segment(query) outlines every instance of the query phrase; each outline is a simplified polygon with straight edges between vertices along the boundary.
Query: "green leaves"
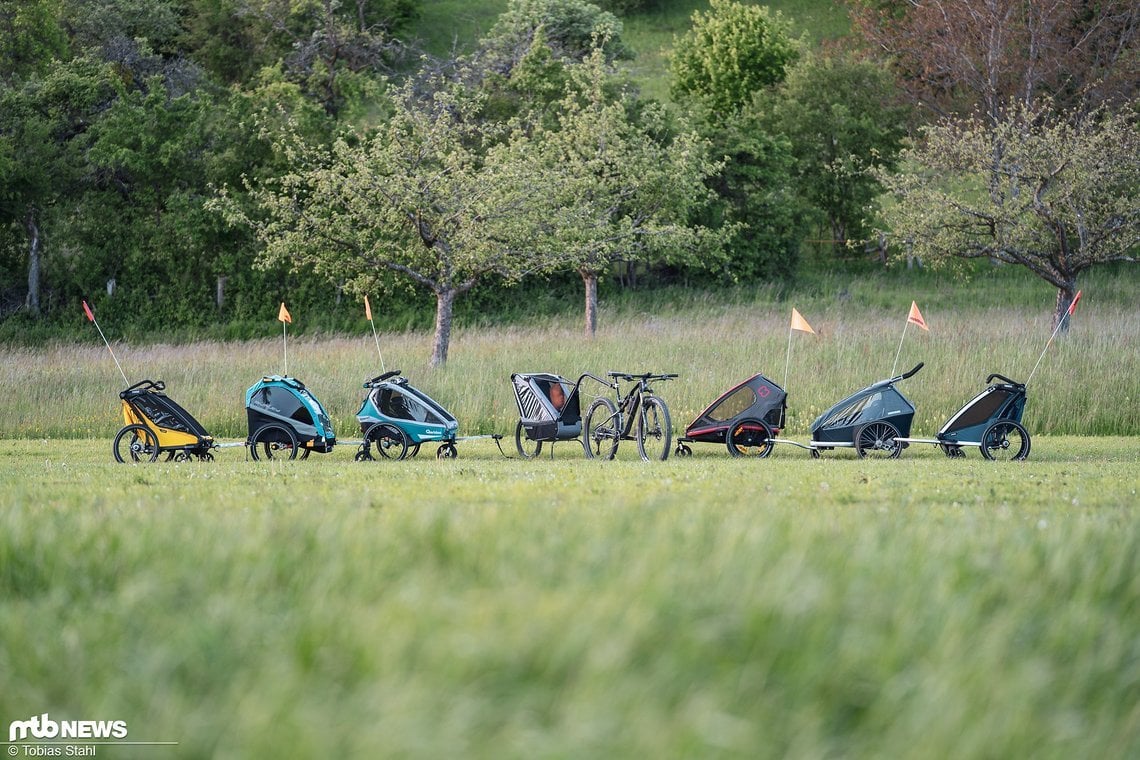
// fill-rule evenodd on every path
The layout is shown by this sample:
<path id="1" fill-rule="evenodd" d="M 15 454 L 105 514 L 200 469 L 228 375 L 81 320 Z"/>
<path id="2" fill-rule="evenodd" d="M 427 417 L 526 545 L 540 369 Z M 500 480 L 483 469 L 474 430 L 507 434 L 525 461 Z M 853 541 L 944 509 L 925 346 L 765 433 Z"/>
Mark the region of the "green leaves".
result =
<path id="1" fill-rule="evenodd" d="M 678 98 L 694 97 L 708 103 L 718 114 L 725 115 L 741 108 L 751 101 L 753 94 L 781 81 L 789 64 L 799 56 L 798 45 L 791 37 L 789 27 L 779 13 L 772 14 L 766 6 L 746 5 L 730 0 L 711 0 L 709 11 L 693 13 L 691 30 L 676 41 L 671 65 L 673 95 Z"/>
<path id="2" fill-rule="evenodd" d="M 898 202 L 885 210 L 885 219 L 898 244 L 906 246 L 908 252 L 936 263 L 955 258 L 990 258 L 1026 267 L 1043 279 L 1071 295 L 1079 275 L 1093 265 L 1129 259 L 1140 240 L 1140 213 L 1134 197 L 1140 182 L 1140 136 L 1134 115 L 1099 112 L 1076 122 L 1045 107 L 1010 106 L 1009 117 L 993 126 L 979 118 L 947 121 L 924 130 L 924 141 L 902 153 L 902 171 L 896 175 L 880 172 L 880 178 Z"/>

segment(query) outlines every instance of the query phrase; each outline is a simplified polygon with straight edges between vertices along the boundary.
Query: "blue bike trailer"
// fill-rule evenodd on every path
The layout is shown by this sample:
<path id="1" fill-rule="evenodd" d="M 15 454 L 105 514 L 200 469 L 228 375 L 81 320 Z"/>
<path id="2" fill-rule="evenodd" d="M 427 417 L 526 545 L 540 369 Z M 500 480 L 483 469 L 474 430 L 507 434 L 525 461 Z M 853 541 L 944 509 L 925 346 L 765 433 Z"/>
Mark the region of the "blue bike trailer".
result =
<path id="1" fill-rule="evenodd" d="M 330 419 L 325 409 L 309 389 L 299 380 L 293 377 L 273 375 L 264 377 L 247 390 L 245 398 L 248 425 L 250 453 L 257 460 L 260 453 L 268 458 L 283 457 L 293 459 L 300 451 L 303 458 L 313 451 L 328 453 L 336 445 L 336 436 Z"/>
<path id="2" fill-rule="evenodd" d="M 437 452 L 438 458 L 454 458 L 459 423 L 451 413 L 424 392 L 412 386 L 406 378 L 400 376 L 400 370 L 393 370 L 365 382 L 363 386 L 368 391 L 356 416 L 364 439 L 358 460 L 370 459 L 373 448 L 385 458 L 402 459 L 406 455 L 415 456 L 421 443 L 439 442 L 443 444 Z"/>
<path id="3" fill-rule="evenodd" d="M 938 432 L 935 439 L 899 438 L 900 443 L 925 443 L 939 446 L 948 457 L 955 458 L 965 456 L 963 447 L 977 447 L 984 458 L 1017 461 L 1025 460 L 1029 455 L 1031 444 L 1030 435 L 1021 423 L 1027 399 L 1026 385 L 993 372 L 986 380 L 987 386 L 953 415 Z"/>

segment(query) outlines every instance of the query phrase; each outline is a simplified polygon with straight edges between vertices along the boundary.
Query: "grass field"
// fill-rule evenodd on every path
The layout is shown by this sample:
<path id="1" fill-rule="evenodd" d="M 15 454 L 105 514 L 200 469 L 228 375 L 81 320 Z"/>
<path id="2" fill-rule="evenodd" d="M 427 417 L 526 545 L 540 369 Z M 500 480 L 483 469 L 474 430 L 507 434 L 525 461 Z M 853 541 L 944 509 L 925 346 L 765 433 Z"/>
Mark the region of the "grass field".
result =
<path id="1" fill-rule="evenodd" d="M 922 372 L 899 386 L 917 407 L 913 434 L 927 437 L 981 388 L 992 371 L 1025 381 L 1049 338 L 1049 289 L 1038 281 L 1013 274 L 961 284 L 940 278 L 839 277 L 790 296 L 766 289 L 730 296 L 693 293 L 663 301 L 603 302 L 599 335 L 591 341 L 581 338 L 579 313 L 553 315 L 536 324 L 459 328 L 454 335 L 446 369 L 427 369 L 431 335 L 421 332 L 380 335 L 387 369 L 396 367 L 458 417 L 461 434 L 513 433 L 518 418 L 509 379 L 512 372 L 551 371 L 576 379 L 582 372 L 674 372 L 681 377 L 657 387 L 670 406 L 675 430 L 680 431 L 723 391 L 759 371 L 783 386 L 792 305 L 799 309 L 820 335 L 794 334 L 787 381 L 790 436 L 804 438 L 814 417 L 850 392 L 890 375 L 911 299 L 916 297 L 931 331 L 907 330 L 897 371 L 925 361 Z M 1090 275 L 1073 328 L 1054 343 L 1030 385 L 1025 424 L 1032 435 L 1140 435 L 1140 310 L 1135 299 L 1140 273 L 1130 270 L 1117 275 Z M 0 428 L 7 437 L 110 439 L 121 425 L 118 395 L 124 384 L 96 333 L 79 313 L 75 333 L 86 341 L 38 348 L 0 346 L 0 386 L 17 390 L 0 395 Z M 185 407 L 217 438 L 245 438 L 244 391 L 263 375 L 284 371 L 280 323 L 269 321 L 266 340 L 244 342 L 201 342 L 177 345 L 116 343 L 116 352 L 132 383 L 145 377 L 165 380 L 170 395 Z M 341 437 L 358 437 L 355 415 L 365 394 L 360 384 L 381 371 L 372 336 L 363 315 L 359 336 L 307 336 L 289 339 L 288 373 L 301 379 L 326 406 Z M 104 314 L 101 325 L 113 339 L 117 336 L 114 314 Z M 304 326 L 304 314 L 294 314 L 295 326 Z M 374 305 L 383 331 L 382 304 Z"/>
<path id="2" fill-rule="evenodd" d="M 1131 438 L 1040 437 L 1026 464 L 947 460 L 932 450 L 909 450 L 900 461 L 820 460 L 781 450 L 768 461 L 731 460 L 716 446 L 662 464 L 587 462 L 567 447 L 552 461 L 504 461 L 488 441 L 469 443 L 458 460 L 359 464 L 340 451 L 301 462 L 250 463 L 235 449 L 210 464 L 113 465 L 106 440 L 5 441 L 0 451 L 0 716 L 125 720 L 133 740 L 177 741 L 177 749 L 100 747 L 99 757 L 824 757 L 1135 757 L 1140 744 L 1140 525 L 1136 511 L 1140 453 Z"/>
<path id="3" fill-rule="evenodd" d="M 114 464 L 111 452 L 121 380 L 101 343 L 0 350 L 0 617 L 0 724 L 47 713 L 55 720 L 124 720 L 131 740 L 177 742 L 176 747 L 99 747 L 99 757 L 661 757 L 1122 758 L 1140 755 L 1140 464 L 1139 311 L 1133 273 L 1091 276 L 1074 326 L 1049 352 L 1028 392 L 1032 458 L 1022 464 L 948 459 L 931 446 L 911 446 L 898 461 L 863 461 L 844 451 L 813 460 L 801 449 L 780 446 L 768 460 L 733 460 L 720 445 L 694 445 L 694 457 L 646 464 L 624 443 L 616 462 L 587 462 L 573 442 L 557 445 L 554 459 L 504 460 L 490 440 L 460 442 L 458 458 L 356 463 L 347 445 L 305 461 L 251 462 L 241 446 L 219 450 L 213 463 Z M 927 368 L 901 386 L 918 408 L 914 433 L 928 436 L 995 371 L 1024 380 L 1050 333 L 1041 284 L 1008 275 L 965 283 L 889 277 L 821 279 L 792 295 L 776 291 L 609 301 L 597 339 L 583 341 L 573 316 L 547 325 L 460 328 L 446 370 L 426 369 L 427 334 L 382 335 L 386 358 L 458 415 L 462 433 L 512 432 L 517 416 L 508 380 L 511 371 L 676 370 L 682 377 L 661 386 L 679 431 L 724 389 L 759 370 L 782 382 L 790 306 L 799 308 L 821 335 L 793 335 L 788 439 L 806 440 L 808 423 L 823 406 L 889 373 L 911 296 L 918 299 L 932 331 L 906 334 L 899 370 L 921 359 Z M 235 443 L 245 437 L 243 391 L 263 374 L 282 370 L 280 338 L 249 343 L 116 344 L 130 377 L 158 379 L 216 435 Z M 378 371 L 370 334 L 291 340 L 288 366 L 324 400 L 344 438 L 353 438 L 362 380 Z"/>

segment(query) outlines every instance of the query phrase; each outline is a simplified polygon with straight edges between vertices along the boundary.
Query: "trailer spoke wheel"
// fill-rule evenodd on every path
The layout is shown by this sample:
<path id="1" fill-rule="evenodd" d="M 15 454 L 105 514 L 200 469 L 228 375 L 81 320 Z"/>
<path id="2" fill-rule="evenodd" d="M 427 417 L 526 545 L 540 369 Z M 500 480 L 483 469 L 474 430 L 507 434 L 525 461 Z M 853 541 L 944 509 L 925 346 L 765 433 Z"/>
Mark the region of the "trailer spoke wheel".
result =
<path id="1" fill-rule="evenodd" d="M 663 461 L 669 457 L 672 436 L 671 421 L 668 408 L 664 400 L 655 396 L 645 396 L 639 415 L 636 433 L 636 440 L 641 458 L 645 461 L 656 459 Z"/>
<path id="2" fill-rule="evenodd" d="M 369 427 L 364 434 L 364 442 L 358 456 L 358 461 L 365 461 L 374 459 L 371 454 L 374 449 L 382 458 L 399 461 L 405 458 L 408 449 L 406 436 L 402 430 L 394 425 L 386 423 L 376 423 Z"/>
<path id="3" fill-rule="evenodd" d="M 862 427 L 856 432 L 855 441 L 856 450 L 860 458 L 885 459 L 894 459 L 900 456 L 902 449 L 901 444 L 895 440 L 899 434 L 898 429 L 888 422 L 872 422 Z"/>
<path id="4" fill-rule="evenodd" d="M 586 416 L 583 431 L 583 443 L 588 458 L 614 459 L 621 436 L 621 420 L 615 405 L 608 398 L 598 397 L 590 407 Z"/>
<path id="5" fill-rule="evenodd" d="M 726 445 L 729 452 L 733 457 L 744 457 L 765 458 L 770 455 L 774 447 L 770 428 L 763 421 L 752 419 L 746 419 L 731 426 L 726 435 Z"/>
<path id="6" fill-rule="evenodd" d="M 1023 461 L 1029 456 L 1031 444 L 1029 434 L 1020 423 L 1010 420 L 1001 420 L 991 424 L 986 430 L 982 437 L 981 453 L 987 460 L 1018 461 Z"/>
<path id="7" fill-rule="evenodd" d="M 283 458 L 291 460 L 297 457 L 298 450 L 296 437 L 292 430 L 282 425 L 270 424 L 259 429 L 254 435 L 250 442 L 250 453 L 255 462 L 263 456 L 267 459 Z"/>
<path id="8" fill-rule="evenodd" d="M 421 443 L 418 442 L 410 444 L 406 458 L 411 459 L 415 458 L 418 454 L 420 450 Z"/>
<path id="9" fill-rule="evenodd" d="M 520 456 L 525 459 L 537 458 L 542 450 L 542 440 L 532 440 L 527 437 L 525 426 L 521 420 L 516 424 L 515 438 L 516 448 Z"/>
<path id="10" fill-rule="evenodd" d="M 129 459 L 132 463 L 156 461 L 159 454 L 159 447 L 156 435 L 146 426 L 139 424 L 132 424 L 121 429 L 116 436 L 113 446 L 113 453 L 117 462 L 126 463 Z"/>

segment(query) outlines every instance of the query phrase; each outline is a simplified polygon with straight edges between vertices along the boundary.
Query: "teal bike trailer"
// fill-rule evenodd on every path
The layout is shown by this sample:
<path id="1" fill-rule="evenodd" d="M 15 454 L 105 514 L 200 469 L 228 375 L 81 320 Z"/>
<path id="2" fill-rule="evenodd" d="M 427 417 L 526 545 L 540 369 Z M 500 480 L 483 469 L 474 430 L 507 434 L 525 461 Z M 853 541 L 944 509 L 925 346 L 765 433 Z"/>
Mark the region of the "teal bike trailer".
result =
<path id="1" fill-rule="evenodd" d="M 458 422 L 452 414 L 425 393 L 412 386 L 405 377 L 400 377 L 400 370 L 391 370 L 367 381 L 362 385 L 368 391 L 357 414 L 363 439 L 355 457 L 356 461 L 369 461 L 377 458 L 398 460 L 414 457 L 418 454 L 421 444 L 438 442 L 437 458 L 448 459 L 457 457 Z"/>
<path id="2" fill-rule="evenodd" d="M 279 458 L 307 458 L 311 452 L 328 453 L 336 446 L 336 437 L 330 418 L 325 409 L 308 388 L 298 379 L 286 376 L 273 375 L 264 377 L 247 390 L 245 398 L 249 436 L 246 443 L 254 460 Z"/>

